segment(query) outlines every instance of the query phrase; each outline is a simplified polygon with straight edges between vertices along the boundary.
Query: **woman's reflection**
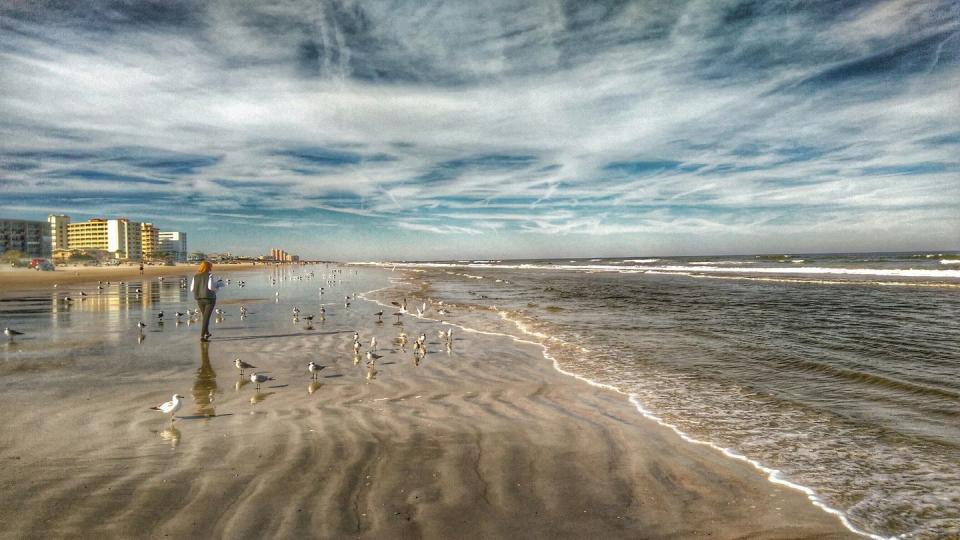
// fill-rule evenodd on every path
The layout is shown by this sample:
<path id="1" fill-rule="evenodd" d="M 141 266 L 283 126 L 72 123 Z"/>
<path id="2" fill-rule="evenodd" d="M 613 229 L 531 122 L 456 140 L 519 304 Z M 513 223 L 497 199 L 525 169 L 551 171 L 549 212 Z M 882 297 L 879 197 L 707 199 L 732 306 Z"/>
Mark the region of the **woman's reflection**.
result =
<path id="1" fill-rule="evenodd" d="M 212 417 L 216 415 L 213 403 L 218 389 L 216 381 L 216 374 L 211 365 L 209 355 L 209 342 L 200 342 L 201 360 L 201 364 L 196 373 L 195 382 L 193 386 L 192 393 L 196 406 L 196 415 Z"/>

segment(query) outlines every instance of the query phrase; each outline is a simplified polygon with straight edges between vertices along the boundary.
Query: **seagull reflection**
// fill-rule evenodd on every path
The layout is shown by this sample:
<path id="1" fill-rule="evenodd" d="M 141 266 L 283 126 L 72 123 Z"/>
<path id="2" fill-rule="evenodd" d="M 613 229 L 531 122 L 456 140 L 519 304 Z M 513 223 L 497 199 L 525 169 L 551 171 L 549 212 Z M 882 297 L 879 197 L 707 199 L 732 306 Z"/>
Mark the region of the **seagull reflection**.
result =
<path id="1" fill-rule="evenodd" d="M 138 336 L 137 341 L 138 339 L 138 344 L 142 344 L 145 339 L 145 335 L 143 333 L 139 333 Z"/>
<path id="2" fill-rule="evenodd" d="M 312 381 L 308 386 L 307 388 L 308 394 L 312 395 L 313 394 L 317 391 L 323 386 L 321 382 L 317 381 Z"/>
<path id="3" fill-rule="evenodd" d="M 175 427 L 171 425 L 171 426 L 159 432 L 159 435 L 162 440 L 170 442 L 171 448 L 175 449 L 178 445 L 180 441 L 181 437 L 181 432 Z"/>
<path id="4" fill-rule="evenodd" d="M 244 386 L 248 385 L 251 381 L 247 378 L 240 378 L 235 384 L 235 391 L 239 392 Z"/>
<path id="5" fill-rule="evenodd" d="M 264 392 L 257 391 L 252 397 L 251 395 L 250 401 L 251 405 L 255 405 L 265 400 L 270 396 L 275 394 L 277 392 L 268 392 L 264 393 Z"/>

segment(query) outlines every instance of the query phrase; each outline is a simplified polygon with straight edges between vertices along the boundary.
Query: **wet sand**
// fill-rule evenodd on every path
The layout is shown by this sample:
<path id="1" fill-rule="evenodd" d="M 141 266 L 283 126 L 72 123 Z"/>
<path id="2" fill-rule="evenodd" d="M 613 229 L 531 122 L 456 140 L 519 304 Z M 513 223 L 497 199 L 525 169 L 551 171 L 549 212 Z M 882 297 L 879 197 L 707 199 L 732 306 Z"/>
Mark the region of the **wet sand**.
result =
<path id="1" fill-rule="evenodd" d="M 623 397 L 556 372 L 535 345 L 456 329 L 450 351 L 436 336 L 440 323 L 403 317 L 411 343 L 404 351 L 391 342 L 401 328 L 389 317 L 377 325 L 372 302 L 356 301 L 348 310 L 338 305 L 326 322 L 306 331 L 302 322 L 267 328 L 255 325 L 257 318 L 288 311 L 288 304 L 255 303 L 246 322 L 233 317 L 214 327 L 214 340 L 205 347 L 196 342 L 196 330 L 170 325 L 148 333 L 143 344 L 127 333 L 65 345 L 59 361 L 31 370 L 32 356 L 51 345 L 40 336 L 6 348 L 0 380 L 5 386 L 0 398 L 5 423 L 0 440 L 1 537 L 7 538 L 90 537 L 151 538 L 155 537 L 564 538 L 852 538 L 837 519 L 814 507 L 802 493 L 769 483 L 758 471 L 706 447 L 684 443 L 676 434 L 641 417 Z M 375 334 L 380 345 L 379 375 L 368 382 L 363 361 L 354 365 L 352 331 L 358 329 L 366 346 Z M 278 379 L 257 390 L 242 381 L 231 362 L 238 356 Z M 174 391 L 188 397 L 175 423 L 146 408 L 169 399 Z M 429 352 L 417 367 L 411 341 L 425 331 Z M 327 366 L 312 383 L 305 364 L 312 359 Z"/>

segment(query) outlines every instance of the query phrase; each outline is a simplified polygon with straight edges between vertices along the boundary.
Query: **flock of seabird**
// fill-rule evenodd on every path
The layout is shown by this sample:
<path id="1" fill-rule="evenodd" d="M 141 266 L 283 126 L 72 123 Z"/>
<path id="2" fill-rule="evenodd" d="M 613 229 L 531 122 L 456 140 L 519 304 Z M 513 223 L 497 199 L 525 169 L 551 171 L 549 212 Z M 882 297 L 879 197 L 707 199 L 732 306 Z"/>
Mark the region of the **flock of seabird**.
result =
<path id="1" fill-rule="evenodd" d="M 352 348 L 354 356 L 354 365 L 358 365 L 362 357 L 366 358 L 366 380 L 374 380 L 378 374 L 377 363 L 384 356 L 378 353 L 377 336 L 371 336 L 365 355 L 359 331 L 354 331 Z M 404 352 L 408 342 L 407 334 L 403 331 L 401 319 L 407 312 L 407 299 L 403 297 L 402 301 L 394 301 L 390 304 L 398 309 L 393 314 L 396 318 L 394 325 L 402 327 L 393 342 Z M 307 323 L 306 330 L 312 329 L 312 323 L 317 317 L 321 321 L 326 320 L 327 312 L 322 303 L 317 314 L 303 315 L 299 306 L 292 307 L 292 314 L 294 322 L 302 320 Z M 183 404 L 184 397 L 176 393 L 171 400 L 149 409 L 169 414 L 172 421 Z M 177 325 L 181 324 L 185 317 L 188 325 L 198 321 L 203 317 L 199 309 L 178 311 L 173 314 Z M 414 364 L 418 367 L 427 353 L 425 334 L 421 333 L 414 342 Z M 310 389 L 312 393 L 315 389 L 320 372 L 327 367 L 311 360 L 306 366 L 312 381 Z M 273 377 L 257 371 L 252 371 L 248 377 L 250 382 L 255 384 L 258 391 L 263 383 L 274 381 Z M 444 330 L 440 330 L 437 335 L 445 344 L 449 352 L 453 347 L 453 331 L 451 326 Z M 242 381 L 246 370 L 256 370 L 257 366 L 236 358 L 233 363 L 238 370 Z M 7 327 L 3 333 L 12 342 L 19 336 L 23 336 L 24 332 Z M 139 343 L 144 341 L 144 329 L 149 326 L 145 321 L 139 320 L 136 324 Z M 327 283 L 342 283 L 342 270 L 335 269 L 332 275 L 336 277 Z M 216 322 L 222 322 L 227 313 L 222 308 L 215 308 Z M 423 318 L 428 304 L 425 302 L 416 309 L 416 317 Z M 358 294 L 344 296 L 344 307 L 348 309 Z M 164 311 L 159 311 L 156 315 L 157 324 L 163 326 L 165 317 Z M 374 313 L 376 317 L 376 324 L 382 324 L 384 312 L 382 309 Z M 246 306 L 239 307 L 241 320 L 246 318 L 250 312 Z M 297 280 L 313 277 L 313 271 L 305 275 L 295 276 Z M 180 279 L 180 287 L 184 289 L 188 287 L 186 279 Z M 104 284 L 101 280 L 98 284 L 98 291 L 103 291 Z M 319 294 L 322 299 L 326 289 L 320 286 Z M 247 284 L 243 281 L 238 281 L 236 286 L 243 287 Z M 438 314 L 449 314 L 445 309 L 439 309 Z M 270 281 L 273 286 L 278 285 L 275 277 Z M 279 303 L 280 292 L 276 291 L 275 297 Z M 86 296 L 86 292 L 80 292 L 81 298 Z M 140 289 L 136 289 L 135 294 L 140 295 Z M 233 281 L 226 279 L 228 284 Z M 67 301 L 72 301 L 68 295 Z"/>

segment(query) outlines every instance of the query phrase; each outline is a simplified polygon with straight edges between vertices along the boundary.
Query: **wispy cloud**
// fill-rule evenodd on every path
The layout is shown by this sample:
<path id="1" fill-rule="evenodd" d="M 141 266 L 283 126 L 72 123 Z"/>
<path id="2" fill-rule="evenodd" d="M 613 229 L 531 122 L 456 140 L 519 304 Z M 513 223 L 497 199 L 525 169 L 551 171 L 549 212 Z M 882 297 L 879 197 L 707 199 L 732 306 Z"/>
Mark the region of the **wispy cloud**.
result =
<path id="1" fill-rule="evenodd" d="M 568 235 L 588 235 L 598 241 L 577 244 L 581 254 L 755 249 L 760 244 L 784 242 L 784 249 L 836 249 L 836 235 L 846 233 L 850 250 L 935 246 L 960 239 L 960 140 L 956 126 L 960 120 L 960 6 L 950 0 L 829 4 L 778 1 L 598 2 L 369 3 L 293 1 L 276 4 L 218 2 L 11 4 L 0 7 L 0 190 L 4 211 L 42 219 L 47 210 L 79 214 L 140 212 L 143 219 L 202 223 L 212 231 L 193 238 L 210 248 L 263 249 L 281 239 L 243 234 L 244 227 L 293 230 L 305 223 L 325 227 L 324 253 L 343 257 L 418 256 L 418 234 L 452 236 L 491 257 L 524 256 L 536 237 L 539 248 L 569 255 Z M 310 254 L 310 235 L 287 235 L 283 239 Z M 358 233 L 392 241 L 353 242 Z"/>

